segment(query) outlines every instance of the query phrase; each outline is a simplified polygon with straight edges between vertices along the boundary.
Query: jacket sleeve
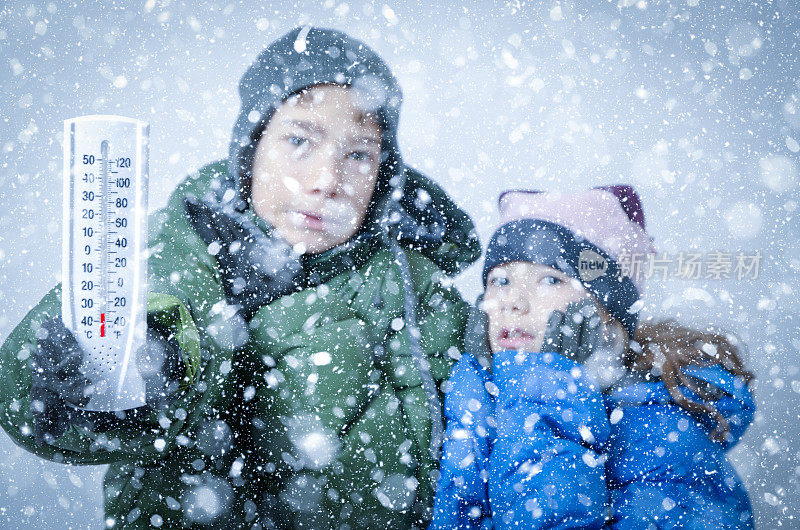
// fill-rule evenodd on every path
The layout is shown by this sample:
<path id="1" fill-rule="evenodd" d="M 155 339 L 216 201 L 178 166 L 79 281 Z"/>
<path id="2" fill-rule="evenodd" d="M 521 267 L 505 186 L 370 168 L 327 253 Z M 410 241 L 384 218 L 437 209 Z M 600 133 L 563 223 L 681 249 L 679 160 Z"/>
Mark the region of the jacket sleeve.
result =
<path id="1" fill-rule="evenodd" d="M 556 353 L 535 353 L 504 351 L 495 354 L 493 375 L 498 393 L 496 404 L 497 435 L 490 458 L 489 492 L 495 528 L 600 528 L 605 524 L 608 494 L 604 474 L 604 451 L 610 432 L 603 397 L 593 379 L 584 375 L 580 365 Z"/>
<path id="2" fill-rule="evenodd" d="M 755 407 L 752 395 L 743 381 L 718 366 L 685 368 L 686 373 L 710 383 L 721 391 L 721 396 L 715 405 L 730 423 L 731 433 L 724 443 L 712 441 L 709 436 L 715 425 L 709 417 L 693 415 L 673 402 L 663 383 L 645 383 L 624 388 L 612 396 L 613 409 L 610 415 L 613 425 L 607 470 L 613 510 L 613 528 L 624 529 L 651 526 L 658 528 L 706 528 L 710 523 L 721 529 L 752 528 L 752 511 L 746 491 L 739 477 L 725 456 L 725 452 L 734 445 L 752 420 Z M 699 400 L 698 396 L 683 387 L 688 399 Z"/>
<path id="3" fill-rule="evenodd" d="M 218 301 L 225 298 L 205 246 L 189 225 L 182 211 L 168 210 L 151 215 L 148 270 L 148 321 L 156 320 L 175 331 L 187 371 L 185 379 L 168 408 L 163 410 L 141 409 L 119 413 L 96 432 L 72 426 L 52 444 L 37 445 L 33 439 L 30 406 L 30 371 L 31 353 L 36 346 L 36 331 L 45 319 L 61 314 L 61 285 L 57 285 L 28 313 L 0 348 L 0 423 L 18 445 L 46 459 L 73 464 L 98 464 L 114 462 L 153 462 L 173 449 L 183 433 L 188 433 L 206 411 L 212 409 L 219 397 L 231 363 L 231 346 L 226 342 L 223 316 Z M 218 335 L 212 338 L 211 329 Z"/>
<path id="4" fill-rule="evenodd" d="M 480 366 L 474 356 L 468 353 L 463 355 L 452 371 L 445 400 L 446 431 L 441 454 L 440 476 L 435 497 L 433 517 L 429 530 L 467 529 L 474 530 L 491 527 L 491 516 L 487 486 L 488 478 L 488 463 L 491 442 L 494 436 L 493 422 L 491 418 L 493 407 L 492 399 L 485 388 L 489 379 L 486 370 Z"/>

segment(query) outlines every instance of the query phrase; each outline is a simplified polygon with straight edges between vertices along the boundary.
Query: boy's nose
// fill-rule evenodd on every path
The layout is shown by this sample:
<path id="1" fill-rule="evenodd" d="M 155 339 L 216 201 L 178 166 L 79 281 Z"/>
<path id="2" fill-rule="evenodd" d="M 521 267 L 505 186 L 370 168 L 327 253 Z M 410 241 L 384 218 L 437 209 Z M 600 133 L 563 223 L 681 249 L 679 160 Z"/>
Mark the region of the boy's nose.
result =
<path id="1" fill-rule="evenodd" d="M 339 180 L 335 173 L 325 168 L 314 172 L 309 176 L 308 181 L 307 192 L 311 194 L 320 194 L 327 198 L 333 198 L 339 193 Z"/>
<path id="2" fill-rule="evenodd" d="M 340 170 L 334 153 L 330 152 L 324 152 L 319 155 L 310 169 L 308 177 L 306 180 L 306 191 L 311 194 L 320 194 L 327 198 L 333 198 L 341 193 L 341 186 Z"/>

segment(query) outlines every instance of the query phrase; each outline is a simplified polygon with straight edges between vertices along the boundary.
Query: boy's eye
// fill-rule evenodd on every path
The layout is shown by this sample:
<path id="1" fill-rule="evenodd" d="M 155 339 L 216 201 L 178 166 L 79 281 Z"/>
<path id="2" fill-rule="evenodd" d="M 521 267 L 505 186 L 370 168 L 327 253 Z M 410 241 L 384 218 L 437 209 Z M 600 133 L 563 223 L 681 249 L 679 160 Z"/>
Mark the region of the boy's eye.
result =
<path id="1" fill-rule="evenodd" d="M 365 151 L 353 151 L 347 155 L 347 158 L 357 161 L 364 161 L 371 160 L 372 158 L 371 154 Z"/>
<path id="2" fill-rule="evenodd" d="M 303 137 L 291 135 L 287 137 L 288 142 L 292 145 L 296 147 L 299 147 L 307 143 L 307 139 Z"/>

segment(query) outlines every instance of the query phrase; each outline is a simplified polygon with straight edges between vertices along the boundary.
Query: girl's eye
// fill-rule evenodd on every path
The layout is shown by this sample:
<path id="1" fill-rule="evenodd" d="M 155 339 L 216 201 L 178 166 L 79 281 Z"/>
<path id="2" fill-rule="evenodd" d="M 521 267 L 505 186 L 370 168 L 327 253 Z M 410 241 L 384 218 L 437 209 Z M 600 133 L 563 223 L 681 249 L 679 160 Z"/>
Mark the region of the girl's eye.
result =
<path id="1" fill-rule="evenodd" d="M 551 276 L 547 275 L 549 276 L 545 276 L 540 279 L 540 283 L 546 285 L 554 285 L 558 284 L 563 283 L 563 280 L 554 276 Z"/>
<path id="2" fill-rule="evenodd" d="M 489 279 L 489 283 L 490 285 L 498 287 L 507 285 L 509 283 L 507 277 L 496 276 Z"/>

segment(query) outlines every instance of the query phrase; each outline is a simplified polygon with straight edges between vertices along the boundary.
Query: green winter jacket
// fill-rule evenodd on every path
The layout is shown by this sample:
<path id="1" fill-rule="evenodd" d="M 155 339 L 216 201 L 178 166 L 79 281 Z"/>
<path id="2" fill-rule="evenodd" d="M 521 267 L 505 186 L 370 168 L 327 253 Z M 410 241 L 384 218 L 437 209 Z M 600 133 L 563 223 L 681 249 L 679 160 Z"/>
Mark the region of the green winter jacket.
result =
<path id="1" fill-rule="evenodd" d="M 304 256 L 304 266 L 321 274 L 322 283 L 282 297 L 261 308 L 250 322 L 249 343 L 234 348 L 216 261 L 184 215 L 183 200 L 188 192 L 200 197 L 226 173 L 226 161 L 219 161 L 186 178 L 170 197 L 168 205 L 150 216 L 148 320 L 174 329 L 189 376 L 167 409 L 99 433 L 72 427 L 52 445 L 37 446 L 32 435 L 30 407 L 30 353 L 36 346 L 35 331 L 45 319 L 60 314 L 61 288 L 58 284 L 24 318 L 0 348 L 0 423 L 16 443 L 45 459 L 72 464 L 111 464 L 104 480 L 106 518 L 116 528 L 189 527 L 238 528 L 408 528 L 424 526 L 430 516 L 437 465 L 428 451 L 431 423 L 422 382 L 408 346 L 408 333 L 403 320 L 403 287 L 394 257 L 379 241 L 364 242 L 343 253 L 334 249 L 316 256 Z M 467 306 L 447 277 L 477 259 L 481 249 L 468 216 L 457 208 L 435 183 L 407 168 L 406 194 L 419 187 L 427 191 L 448 219 L 446 243 L 437 249 L 417 250 L 404 245 L 417 297 L 421 342 L 437 384 L 448 377 L 453 352 L 461 351 Z M 266 232 L 270 228 L 249 209 L 244 213 Z"/>

